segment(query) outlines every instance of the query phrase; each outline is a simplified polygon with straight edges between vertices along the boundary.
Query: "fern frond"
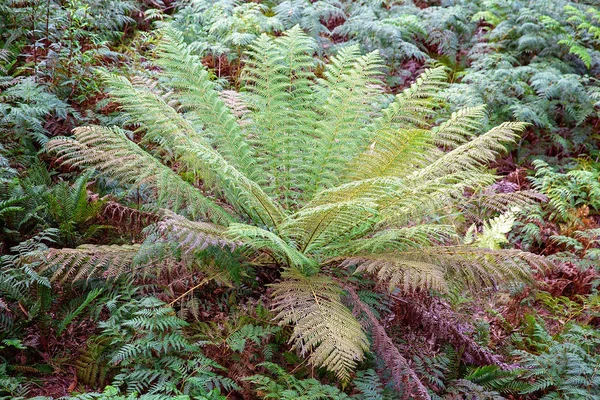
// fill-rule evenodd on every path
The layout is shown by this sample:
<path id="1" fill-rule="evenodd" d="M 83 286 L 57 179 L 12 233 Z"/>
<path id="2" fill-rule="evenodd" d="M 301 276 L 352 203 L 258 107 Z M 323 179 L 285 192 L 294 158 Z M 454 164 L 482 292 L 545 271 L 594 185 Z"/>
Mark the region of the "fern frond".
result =
<path id="1" fill-rule="evenodd" d="M 170 96 L 179 101 L 182 111 L 195 122 L 200 123 L 204 134 L 217 148 L 220 154 L 232 165 L 251 180 L 259 178 L 255 170 L 254 161 L 255 156 L 244 135 L 232 111 L 221 98 L 214 82 L 211 81 L 209 73 L 203 65 L 201 59 L 193 54 L 192 50 L 182 42 L 181 36 L 174 29 L 166 29 L 157 48 L 158 56 L 156 62 L 163 70 L 163 76 L 168 79 L 168 83 L 176 92 Z M 124 97 L 114 97 L 121 102 L 127 102 L 127 92 Z"/>
<path id="2" fill-rule="evenodd" d="M 376 204 L 363 201 L 352 200 L 345 202 L 324 204 L 313 207 L 306 207 L 290 217 L 281 227 L 282 232 L 291 237 L 297 238 L 300 248 L 302 252 L 310 252 L 333 242 L 341 236 L 346 236 L 353 229 L 357 227 L 360 221 L 373 217 L 377 214 Z"/>
<path id="3" fill-rule="evenodd" d="M 133 260 L 141 245 L 105 245 L 101 246 L 89 245 L 83 245 L 73 249 L 50 249 L 45 256 L 44 262 L 40 269 L 40 273 L 51 272 L 51 281 L 57 281 L 63 284 L 66 282 L 74 282 L 82 280 L 87 280 L 96 277 L 104 278 L 109 277 L 120 276 L 127 272 L 131 273 Z"/>
<path id="4" fill-rule="evenodd" d="M 296 270 L 288 269 L 282 275 L 283 279 L 280 283 L 274 284 L 274 297 L 273 302 L 274 310 L 277 314 L 275 318 L 282 324 L 294 323 L 291 340 L 302 355 L 310 354 L 309 361 L 316 366 L 323 366 L 335 373 L 341 381 L 348 381 L 350 373 L 363 358 L 365 352 L 369 346 L 367 338 L 360 325 L 340 300 L 341 289 L 329 278 L 322 275 L 305 276 Z"/>
<path id="5" fill-rule="evenodd" d="M 220 226 L 204 222 L 196 221 L 191 221 L 183 217 L 176 214 L 168 213 L 162 220 L 157 223 L 157 229 L 162 238 L 175 243 L 186 252 L 196 252 L 204 250 L 210 246 L 214 246 L 234 250 L 240 243 L 229 239 L 224 228 Z"/>
<path id="6" fill-rule="evenodd" d="M 310 259 L 293 246 L 293 243 L 288 243 L 278 235 L 272 232 L 254 226 L 243 224 L 231 224 L 225 234 L 233 240 L 244 244 L 256 250 L 269 250 L 280 263 L 294 267 L 308 274 L 317 267 L 315 261 Z"/>
<path id="7" fill-rule="evenodd" d="M 343 286 L 355 310 L 365 316 L 363 324 L 372 331 L 373 337 L 373 346 L 375 351 L 385 363 L 391 374 L 395 388 L 406 397 L 410 396 L 415 399 L 422 400 L 431 400 L 429 393 L 406 358 L 402 356 L 390 337 L 385 330 L 369 306 L 362 302 L 357 292 L 348 285 Z"/>
<path id="8" fill-rule="evenodd" d="M 379 78 L 381 67 L 381 59 L 376 51 L 360 57 L 357 46 L 352 46 L 341 50 L 337 56 L 333 57 L 324 73 L 325 78 L 322 89 L 324 101 L 320 111 L 320 117 L 316 131 L 319 145 L 314 153 L 315 164 L 310 171 L 315 180 L 313 190 L 306 190 L 306 195 L 311 195 L 322 189 L 336 184 L 344 167 L 366 144 L 365 124 L 376 115 L 372 105 L 381 93 L 381 82 Z"/>
<path id="9" fill-rule="evenodd" d="M 436 144 L 445 148 L 450 149 L 454 148 L 468 141 L 478 132 L 483 128 L 483 123 L 485 115 L 485 106 L 479 106 L 460 109 L 453 113 L 446 121 L 432 129 L 432 135 Z"/>
<path id="10" fill-rule="evenodd" d="M 270 226 L 276 226 L 283 219 L 283 211 L 259 186 L 227 161 L 223 156 L 212 148 L 207 140 L 198 133 L 191 124 L 171 107 L 161 98 L 147 89 L 134 87 L 129 81 L 122 77 L 105 75 L 105 79 L 115 88 L 114 95 L 118 94 L 120 101 L 126 102 L 135 122 L 141 123 L 148 135 L 148 140 L 155 140 L 167 149 L 175 153 L 188 170 L 198 175 L 205 183 L 215 185 L 217 189 L 222 191 L 232 205 L 236 206 L 237 211 Z"/>
<path id="11" fill-rule="evenodd" d="M 427 130 L 431 125 L 435 108 L 441 104 L 440 90 L 445 86 L 447 77 L 442 66 L 425 71 L 411 87 L 398 94 L 394 102 L 384 110 L 382 116 L 374 121 L 368 137 L 370 144 L 369 149 L 357 157 L 356 161 L 349 166 L 348 175 L 352 180 L 358 180 L 386 176 L 394 176 L 404 172 L 400 166 L 407 161 L 417 166 L 425 161 L 414 156 L 424 157 L 427 153 L 430 137 Z"/>
<path id="12" fill-rule="evenodd" d="M 471 171 L 480 170 L 485 164 L 495 160 L 499 153 L 506 151 L 504 144 L 512 142 L 518 137 L 519 132 L 524 130 L 527 124 L 516 122 L 507 122 L 493 128 L 484 134 L 469 141 L 444 154 L 431 164 L 414 173 L 424 179 L 431 178 L 461 171 Z"/>
<path id="13" fill-rule="evenodd" d="M 459 238 L 455 227 L 451 225 L 435 224 L 421 224 L 416 226 L 385 229 L 377 232 L 370 237 L 358 239 L 342 245 L 346 254 L 369 253 L 381 253 L 387 250 L 391 250 L 400 251 L 446 243 Z"/>
<path id="14" fill-rule="evenodd" d="M 191 217 L 202 216 L 225 224 L 233 218 L 212 200 L 204 195 L 197 189 L 185 181 L 177 174 L 126 137 L 126 132 L 118 128 L 91 127 L 80 127 L 74 130 L 74 138 L 57 138 L 48 142 L 47 148 L 59 156 L 58 161 L 74 166 L 97 169 L 107 177 L 119 179 L 121 182 L 136 185 L 146 184 L 156 188 L 157 207 L 168 207 L 176 211 L 187 211 Z"/>
<path id="15" fill-rule="evenodd" d="M 298 202 L 308 176 L 303 170 L 309 159 L 310 153 L 299 152 L 294 149 L 305 147 L 314 134 L 315 122 L 318 118 L 315 112 L 315 99 L 312 80 L 315 61 L 312 57 L 316 50 L 316 43 L 297 26 L 288 31 L 281 37 L 273 39 L 263 34 L 248 50 L 249 59 L 244 70 L 243 79 L 247 93 L 248 105 L 253 112 L 253 123 L 247 127 L 254 137 L 252 141 L 258 155 L 258 160 L 263 176 L 260 182 L 269 194 L 280 196 L 283 204 L 288 208 L 292 207 Z"/>
<path id="16" fill-rule="evenodd" d="M 413 280 L 423 286 L 441 290 L 445 289 L 449 281 L 455 283 L 462 282 L 473 289 L 489 287 L 497 287 L 499 283 L 511 283 L 530 279 L 529 265 L 539 268 L 545 268 L 547 264 L 543 258 L 532 254 L 515 250 L 494 250 L 461 246 L 436 246 L 391 253 L 358 255 L 347 259 L 343 265 L 358 265 L 357 271 L 363 271 L 376 274 L 380 280 L 390 283 L 390 287 L 399 286 L 410 290 L 416 288 L 409 282 Z"/>
<path id="17" fill-rule="evenodd" d="M 407 291 L 412 291 L 418 288 L 431 288 L 439 291 L 443 291 L 447 290 L 447 286 L 445 270 L 442 266 L 422 259 L 412 259 L 408 260 L 401 257 L 397 257 L 393 254 L 367 254 L 349 258 L 342 263 L 341 266 L 357 266 L 356 271 L 376 274 L 377 278 L 381 281 L 389 285 L 390 290 L 397 287 Z M 421 255 L 421 249 L 417 250 Z"/>

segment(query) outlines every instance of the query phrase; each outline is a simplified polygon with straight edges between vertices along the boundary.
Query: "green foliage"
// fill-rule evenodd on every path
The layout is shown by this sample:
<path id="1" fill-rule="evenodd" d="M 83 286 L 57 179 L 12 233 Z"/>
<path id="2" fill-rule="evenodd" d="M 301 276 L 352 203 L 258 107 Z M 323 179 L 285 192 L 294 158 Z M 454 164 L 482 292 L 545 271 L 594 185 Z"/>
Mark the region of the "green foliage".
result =
<path id="1" fill-rule="evenodd" d="M 202 186 L 201 190 L 181 179 L 185 191 L 171 192 L 170 203 L 162 203 L 177 213 L 180 204 L 200 205 L 202 212 L 187 218 L 202 217 L 224 226 L 167 216 L 165 221 L 179 219 L 186 238 L 182 243 L 193 253 L 205 249 L 207 243 L 226 249 L 240 243 L 246 249 L 270 256 L 262 264 L 284 266 L 283 281 L 275 285 L 275 306 L 281 323 L 294 323 L 293 345 L 315 365 L 327 367 L 345 382 L 369 345 L 364 332 L 342 301 L 336 283 L 319 270 L 327 264 L 342 269 L 357 265 L 357 272 L 373 273 L 391 287 L 444 289 L 451 283 L 477 287 L 493 285 L 497 278 L 508 281 L 528 278 L 528 263 L 539 265 L 543 260 L 519 251 L 501 251 L 450 245 L 457 234 L 453 226 L 433 223 L 445 217 L 441 210 L 459 202 L 465 190 L 490 185 L 496 177 L 484 168 L 525 127 L 521 123 L 504 123 L 480 135 L 483 108 L 463 108 L 438 125 L 431 116 L 441 112 L 440 90 L 446 78 L 442 68 L 429 70 L 390 103 L 378 103 L 385 97 L 378 76 L 380 58 L 375 52 L 362 56 L 355 47 L 340 52 L 325 69 L 322 80 L 315 77 L 315 42 L 296 27 L 275 39 L 262 36 L 250 47 L 240 95 L 247 112 L 235 115 L 198 59 L 173 31 L 167 31 L 158 51 L 165 84 L 173 90 L 163 97 L 146 87 L 116 76 L 103 75 L 113 89 L 111 93 L 145 137 L 139 145 L 128 139 L 125 131 L 116 128 L 88 127 L 75 129 L 74 138 L 58 138 L 49 142 L 48 149 L 71 165 L 98 170 L 101 174 L 135 186 L 151 181 L 159 199 L 165 183 L 154 180 L 154 171 L 163 171 L 175 182 L 179 174 L 162 165 L 173 159 Z M 226 218 L 215 194 L 227 200 L 235 223 Z M 143 147 L 151 144 L 163 150 L 152 153 Z M 168 105 L 179 103 L 181 112 Z"/>
<path id="2" fill-rule="evenodd" d="M 47 192 L 45 213 L 44 220 L 51 226 L 56 227 L 59 231 L 59 242 L 66 245 L 71 245 L 79 243 L 94 236 L 101 227 L 90 222 L 97 217 L 103 205 L 103 201 L 92 201 L 88 199 L 87 187 L 89 180 L 89 175 L 82 175 L 71 185 L 66 182 L 61 182 L 53 187 Z"/>
<path id="3" fill-rule="evenodd" d="M 8 374 L 7 369 L 7 364 L 3 363 L 0 363 L 0 399 L 7 399 L 5 400 L 14 399 L 24 399 L 26 394 L 29 388 L 27 384 L 24 384 L 24 380 L 21 378 L 16 378 Z M 0 349 L 4 348 L 0 345 Z"/>
<path id="4" fill-rule="evenodd" d="M 4 21 L 7 31 L 13 35 L 5 40 L 9 43 L 17 40 L 22 44 L 27 43 L 31 45 L 29 62 L 21 67 L 21 71 L 26 71 L 46 82 L 53 92 L 60 98 L 69 98 L 77 102 L 81 102 L 100 89 L 92 75 L 92 68 L 99 65 L 108 65 L 119 57 L 118 53 L 109 49 L 109 45 L 121 41 L 124 35 L 123 28 L 127 25 L 135 25 L 135 20 L 130 16 L 137 9 L 136 2 L 129 0 L 124 1 L 106 0 L 95 1 L 85 0 L 71 0 L 67 1 L 43 0 L 24 1 L 10 0 L 13 5 Z"/>
<path id="5" fill-rule="evenodd" d="M 181 33 L 183 38 L 198 55 L 209 55 L 218 60 L 215 64 L 217 76 L 222 76 L 222 64 L 220 58 L 224 57 L 230 61 L 239 58 L 244 48 L 255 40 L 260 34 L 283 30 L 282 22 L 275 16 L 267 16 L 268 4 L 248 3 L 228 0 L 218 1 L 195 0 L 182 2 L 172 21 L 168 24 Z"/>
<path id="6" fill-rule="evenodd" d="M 515 237 L 521 240 L 525 248 L 535 248 L 543 243 L 543 229 L 549 225 L 546 221 L 556 224 L 557 229 L 552 232 L 546 240 L 550 244 L 557 247 L 557 252 L 551 256 L 556 259 L 565 261 L 571 259 L 574 254 L 578 255 L 578 260 L 572 260 L 584 267 L 595 265 L 599 255 L 597 247 L 599 238 L 593 217 L 598 214 L 600 205 L 597 200 L 600 188 L 600 177 L 596 168 L 583 163 L 564 172 L 541 160 L 533 161 L 535 168 L 535 175 L 529 178 L 535 188 L 547 198 L 547 204 L 524 208 L 519 214 L 519 221 L 516 225 Z"/>
<path id="7" fill-rule="evenodd" d="M 586 64 L 593 67 L 599 61 L 595 43 L 579 39 L 580 35 L 571 16 L 574 11 L 581 12 L 585 6 L 575 2 L 563 0 L 550 3 L 543 1 L 531 1 L 527 2 L 490 0 L 481 3 L 480 10 L 472 17 L 481 27 L 484 36 L 474 35 L 468 47 L 468 61 L 470 66 L 461 73 L 461 82 L 450 89 L 448 97 L 459 104 L 470 104 L 475 101 L 489 103 L 492 121 L 501 121 L 511 117 L 533 124 L 536 128 L 536 139 L 541 138 L 547 145 L 543 145 L 535 140 L 535 146 L 528 146 L 520 155 L 525 156 L 542 153 L 556 143 L 565 155 L 571 154 L 576 156 L 595 147 L 589 139 L 593 134 L 591 126 L 585 122 L 596 115 L 596 94 Z M 569 51 L 585 58 L 583 62 L 576 56 L 568 56 Z"/>
<path id="8" fill-rule="evenodd" d="M 600 211 L 600 204 L 598 200 L 600 193 L 600 175 L 597 170 L 573 169 L 565 173 L 559 172 L 542 160 L 534 160 L 535 176 L 530 178 L 534 187 L 539 191 L 548 197 L 549 204 L 552 208 L 551 219 L 568 222 L 572 219 L 576 217 L 575 213 L 576 209 L 583 206 L 587 206 L 596 212 Z"/>
<path id="9" fill-rule="evenodd" d="M 139 400 L 191 400 L 191 396 L 183 395 L 168 396 L 162 395 L 147 395 L 149 394 L 140 395 L 136 393 L 126 394 L 122 394 L 120 390 L 112 386 L 107 386 L 102 393 L 89 393 L 73 396 L 64 397 L 65 400 Z M 225 397 L 214 397 L 196 396 L 192 399 L 199 400 L 221 400 Z"/>
<path id="10" fill-rule="evenodd" d="M 54 228 L 58 230 L 58 235 L 56 239 L 59 245 L 76 245 L 94 236 L 104 227 L 94 223 L 103 206 L 103 201 L 90 199 L 88 195 L 89 174 L 82 175 L 71 184 L 65 181 L 53 184 L 50 174 L 42 164 L 36 164 L 21 176 L 0 182 L 0 210 L 7 214 L 1 225 L 3 235 L 12 239 L 17 239 L 30 233 L 35 233 L 48 228 Z"/>
<path id="11" fill-rule="evenodd" d="M 479 247 L 497 250 L 509 242 L 506 236 L 512 229 L 516 219 L 515 212 L 520 210 L 516 208 L 488 221 L 484 221 L 481 234 L 476 232 L 476 226 L 474 223 L 469 229 L 465 237 L 465 243 L 467 244 L 476 243 Z"/>
<path id="12" fill-rule="evenodd" d="M 0 87 L 2 91 L 0 95 L 0 134 L 5 137 L 9 135 L 21 140 L 22 146 L 27 147 L 26 137 L 42 144 L 48 140 L 48 133 L 45 127 L 46 118 L 50 115 L 60 119 L 66 119 L 69 113 L 73 112 L 69 106 L 55 95 L 49 92 L 45 86 L 37 83 L 33 77 L 23 78 L 0 77 Z"/>
<path id="13" fill-rule="evenodd" d="M 30 321 L 37 317 L 48 322 L 49 317 L 45 314 L 51 305 L 50 284 L 48 280 L 38 275 L 35 270 L 40 264 L 39 255 L 48 248 L 46 244 L 51 243 L 56 236 L 56 230 L 49 229 L 12 248 L 12 253 L 0 257 L 2 268 L 0 272 L 0 297 L 3 301 L 2 315 L 13 308 L 21 307 L 21 313 L 25 313 L 26 319 Z M 10 318 L 13 312 L 5 314 Z M 10 334 L 10 329 L 6 333 Z M 7 304 L 9 302 L 12 307 Z"/>
<path id="14" fill-rule="evenodd" d="M 289 374 L 277 364 L 266 362 L 258 365 L 263 367 L 274 376 L 262 375 L 254 375 L 245 379 L 254 385 L 258 396 L 262 399 L 308 400 L 309 399 L 323 400 L 327 399 L 336 400 L 344 400 L 351 399 L 337 388 L 332 386 L 322 384 L 315 379 L 306 379 L 300 380 Z"/>
<path id="15" fill-rule="evenodd" d="M 573 320 L 579 320 L 588 321 L 600 315 L 600 296 L 596 293 L 588 295 L 590 296 L 577 295 L 572 299 L 565 296 L 553 297 L 550 293 L 541 291 L 536 294 L 536 300 L 540 301 L 551 313 L 551 319 L 558 320 L 561 324 L 565 324 Z"/>
<path id="16" fill-rule="evenodd" d="M 534 321 L 531 335 L 525 338 L 519 337 L 514 338 L 519 344 L 533 347 L 538 351 L 534 353 L 521 350 L 515 350 L 514 354 L 525 369 L 523 373 L 523 379 L 534 381 L 530 386 L 521 391 L 522 394 L 538 394 L 543 399 L 595 399 L 600 393 L 600 378 L 597 372 L 597 368 L 600 362 L 598 355 L 598 347 L 600 343 L 600 337 L 595 329 L 572 324 L 562 333 L 554 338 L 547 333 L 542 326 Z"/>
<path id="17" fill-rule="evenodd" d="M 220 376 L 217 372 L 223 370 L 221 366 L 203 355 L 200 348 L 185 337 L 183 329 L 189 324 L 175 316 L 174 311 L 156 298 L 145 298 L 140 300 L 131 300 L 111 306 L 111 317 L 98 325 L 103 331 L 97 338 L 91 339 L 87 350 L 78 366 L 78 375 L 90 381 L 98 379 L 102 381 L 111 370 L 117 372 L 112 379 L 112 386 L 123 388 L 126 394 L 139 393 L 174 396 L 181 395 L 198 396 L 202 398 L 219 399 L 219 390 L 223 389 L 229 391 L 238 387 L 231 379 Z"/>
<path id="18" fill-rule="evenodd" d="M 80 390 L 97 390 L 72 399 L 223 399 L 237 394 L 265 398 L 398 399 L 598 398 L 598 332 L 571 323 L 592 323 L 599 314 L 593 271 L 588 269 L 583 288 L 593 293 L 556 298 L 545 292 L 527 297 L 528 287 L 469 331 L 452 330 L 466 342 L 503 353 L 525 366 L 508 371 L 485 363 L 501 361 L 494 355 L 472 367 L 467 348 L 436 348 L 454 323 L 434 310 L 409 327 L 397 323 L 410 318 L 410 293 L 445 293 L 453 306 L 477 312 L 473 290 L 501 287 L 529 277 L 530 268 L 544 265 L 544 260 L 510 247 L 540 252 L 565 265 L 596 266 L 599 257 L 597 149 L 599 12 L 587 1 L 452 0 L 391 2 L 280 0 L 258 3 L 234 0 L 137 1 L 43 0 L 7 0 L 0 4 L 0 199 L 0 397 L 20 399 L 46 385 L 45 367 L 61 380 L 74 364 Z M 533 205 L 542 196 L 525 190 L 519 170 L 497 185 L 489 164 L 523 132 L 525 136 L 497 169 L 504 175 L 527 156 L 536 155 L 531 185 L 550 201 Z M 552 335 L 531 317 L 520 327 L 511 324 L 527 302 L 552 323 Z M 507 332 L 515 333 L 513 358 L 500 338 Z M 162 30 L 140 33 L 154 21 Z M 82 335 L 92 335 L 76 357 Z M 422 329 L 433 336 L 421 346 Z M 436 357 L 404 357 L 423 351 Z M 273 314 L 252 306 L 268 303 Z M 529 122 L 500 124 L 511 119 Z M 100 93 L 108 86 L 110 99 Z M 46 152 L 37 152 L 50 139 Z"/>

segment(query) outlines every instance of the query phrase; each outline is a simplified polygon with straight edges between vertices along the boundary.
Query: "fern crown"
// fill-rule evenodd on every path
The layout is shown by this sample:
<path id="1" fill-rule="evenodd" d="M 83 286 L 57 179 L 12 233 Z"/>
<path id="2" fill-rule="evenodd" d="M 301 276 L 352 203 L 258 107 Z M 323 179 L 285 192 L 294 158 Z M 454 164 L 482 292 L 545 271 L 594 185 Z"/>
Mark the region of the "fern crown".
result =
<path id="1" fill-rule="evenodd" d="M 293 346 L 309 356 L 312 363 L 333 370 L 341 380 L 346 381 L 370 344 L 359 322 L 342 302 L 343 292 L 327 273 L 334 268 L 371 273 L 391 287 L 407 290 L 430 288 L 443 290 L 456 281 L 474 287 L 493 286 L 500 281 L 512 281 L 528 277 L 528 264 L 541 262 L 526 253 L 463 246 L 449 215 L 464 198 L 464 191 L 490 185 L 496 178 L 486 167 L 524 128 L 524 123 L 504 123 L 482 134 L 484 115 L 483 107 L 462 108 L 440 123 L 444 108 L 440 93 L 447 83 L 443 67 L 424 71 L 413 85 L 393 98 L 385 93 L 382 81 L 382 61 L 377 52 L 362 54 L 355 45 L 340 50 L 317 76 L 316 42 L 296 27 L 277 38 L 261 35 L 249 49 L 238 92 L 220 89 L 201 62 L 173 31 L 166 30 L 158 49 L 157 65 L 162 69 L 162 85 L 171 89 L 165 93 L 119 76 L 104 74 L 114 98 L 143 135 L 142 142 L 134 143 L 124 129 L 93 126 L 75 129 L 74 136 L 50 140 L 48 148 L 69 164 L 95 170 L 126 185 L 153 187 L 155 209 L 171 209 L 158 224 L 158 231 L 192 254 L 213 245 L 228 248 L 241 245 L 266 256 L 257 259 L 283 268 L 282 281 L 274 285 L 274 308 L 281 323 L 294 323 Z M 87 248 L 88 259 L 95 250 Z"/>

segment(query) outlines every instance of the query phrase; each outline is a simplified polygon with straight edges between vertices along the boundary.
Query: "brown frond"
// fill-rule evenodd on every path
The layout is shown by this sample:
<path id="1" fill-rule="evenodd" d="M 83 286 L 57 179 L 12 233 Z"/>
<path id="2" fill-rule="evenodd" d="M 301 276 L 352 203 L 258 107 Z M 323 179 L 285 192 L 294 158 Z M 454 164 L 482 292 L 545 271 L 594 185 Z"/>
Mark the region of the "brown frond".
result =
<path id="1" fill-rule="evenodd" d="M 66 282 L 75 282 L 81 280 L 87 280 L 94 277 L 100 277 L 105 278 L 118 276 L 127 272 L 131 273 L 133 261 L 141 246 L 135 243 L 134 245 L 83 245 L 76 248 L 50 249 L 45 255 L 45 259 L 39 272 L 51 272 L 51 281 L 57 281 L 62 284 Z"/>
<path id="2" fill-rule="evenodd" d="M 412 296 L 406 296 L 401 298 L 393 297 L 398 301 L 397 306 L 400 310 L 399 314 L 404 314 L 403 323 L 410 327 L 425 332 L 430 336 L 440 345 L 451 343 L 460 353 L 464 362 L 478 366 L 491 365 L 497 365 L 505 370 L 511 367 L 503 361 L 501 356 L 493 353 L 487 349 L 479 345 L 475 340 L 468 336 L 469 328 L 459 321 L 449 307 L 438 299 L 433 298 L 428 302 L 423 299 Z"/>
<path id="3" fill-rule="evenodd" d="M 155 213 L 142 211 L 134 208 L 128 207 L 114 201 L 108 201 L 104 206 L 101 215 L 106 219 L 112 221 L 115 225 L 126 227 L 131 230 L 140 230 L 146 226 L 156 223 L 161 217 Z"/>
<path id="4" fill-rule="evenodd" d="M 390 337 L 387 334 L 384 327 L 380 323 L 367 304 L 362 302 L 354 289 L 348 285 L 343 285 L 355 310 L 364 315 L 363 324 L 366 328 L 371 330 L 373 337 L 373 348 L 389 369 L 395 386 L 403 395 L 402 400 L 414 399 L 429 400 L 431 399 L 426 388 L 421 382 L 415 371 L 411 367 L 408 360 L 402 356 Z"/>

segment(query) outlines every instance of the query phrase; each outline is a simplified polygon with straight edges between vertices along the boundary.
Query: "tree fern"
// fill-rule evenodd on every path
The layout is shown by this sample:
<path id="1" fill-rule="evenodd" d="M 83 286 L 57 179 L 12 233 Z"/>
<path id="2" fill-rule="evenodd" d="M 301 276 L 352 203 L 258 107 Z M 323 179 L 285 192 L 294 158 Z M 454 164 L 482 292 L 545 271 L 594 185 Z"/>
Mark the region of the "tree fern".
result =
<path id="1" fill-rule="evenodd" d="M 456 245 L 457 230 L 446 217 L 462 201 L 465 190 L 476 190 L 494 183 L 495 176 L 485 168 L 525 126 L 519 123 L 505 123 L 479 135 L 484 110 L 475 107 L 455 112 L 446 122 L 439 123 L 444 109 L 440 94 L 447 76 L 442 68 L 429 69 L 409 88 L 387 104 L 379 71 L 380 60 L 375 52 L 361 57 L 356 48 L 343 49 L 319 79 L 315 74 L 315 42 L 295 27 L 278 38 L 259 37 L 247 53 L 247 69 L 242 73 L 240 100 L 247 111 L 242 115 L 230 109 L 190 48 L 181 44 L 176 34 L 167 31 L 158 51 L 166 87 L 173 87 L 172 93 L 163 94 L 120 77 L 104 75 L 114 97 L 144 137 L 137 145 L 119 128 L 86 127 L 77 129 L 72 139 L 54 139 L 47 145 L 65 163 L 95 170 L 134 186 L 146 181 L 163 191 L 167 183 L 186 190 L 171 190 L 169 201 L 157 203 L 180 214 L 158 224 L 162 237 L 181 242 L 180 249 L 202 249 L 208 246 L 226 248 L 240 245 L 262 256 L 253 259 L 256 266 L 272 264 L 283 268 L 282 281 L 274 285 L 274 306 L 281 324 L 293 323 L 292 344 L 316 366 L 324 366 L 346 381 L 368 347 L 368 339 L 349 309 L 342 304 L 339 286 L 327 275 L 328 271 L 343 271 L 353 265 L 360 265 L 359 271 L 373 272 L 387 285 L 408 290 L 433 287 L 439 289 L 458 284 L 474 287 L 487 287 L 527 278 L 530 265 L 544 265 L 543 259 L 516 250 L 498 251 Z M 201 208 L 195 215 L 177 204 Z M 181 171 L 193 177 L 194 185 L 181 178 Z M 230 205 L 226 212 L 219 204 L 224 197 Z M 164 165 L 178 165 L 178 172 Z M 202 218 L 211 222 L 186 220 Z M 166 182 L 156 179 L 164 174 Z"/>

